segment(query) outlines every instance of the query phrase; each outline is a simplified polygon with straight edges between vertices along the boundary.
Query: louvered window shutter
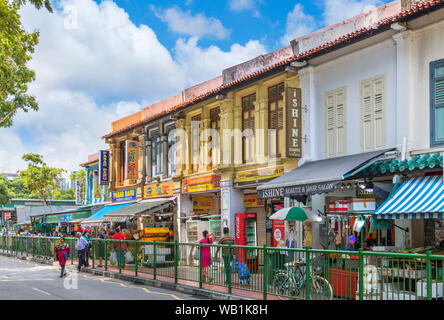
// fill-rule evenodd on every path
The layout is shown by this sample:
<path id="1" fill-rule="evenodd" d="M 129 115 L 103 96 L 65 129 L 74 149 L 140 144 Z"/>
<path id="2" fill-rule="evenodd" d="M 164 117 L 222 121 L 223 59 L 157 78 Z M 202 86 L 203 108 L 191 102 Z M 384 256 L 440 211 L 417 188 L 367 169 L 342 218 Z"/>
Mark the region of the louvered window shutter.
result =
<path id="1" fill-rule="evenodd" d="M 362 100 L 361 104 L 362 106 L 361 115 L 362 119 L 361 123 L 362 131 L 362 135 L 363 151 L 372 150 L 374 147 L 374 123 L 373 118 L 372 95 L 372 86 L 370 81 L 362 82 L 362 88 L 361 86 L 362 94 Z"/>
<path id="2" fill-rule="evenodd" d="M 385 147 L 385 137 L 384 100 L 384 78 L 380 78 L 373 81 L 373 90 L 374 112 L 374 123 L 375 145 L 376 149 Z"/>
<path id="3" fill-rule="evenodd" d="M 434 125 L 435 135 L 434 143 L 440 143 L 444 142 L 444 65 L 444 61 L 442 64 L 434 69 L 434 79 L 433 84 L 434 88 L 434 96 L 432 97 L 432 101 L 434 108 L 434 117 L 435 121 Z"/>
<path id="4" fill-rule="evenodd" d="M 336 131 L 337 147 L 336 154 L 341 155 L 345 155 L 346 149 L 346 144 L 345 121 L 345 93 L 341 89 L 336 95 L 336 115 L 335 119 L 336 125 Z"/>
<path id="5" fill-rule="evenodd" d="M 335 118 L 335 99 L 334 94 L 328 94 L 326 100 L 326 152 L 328 157 L 335 155 L 336 151 L 336 141 Z"/>

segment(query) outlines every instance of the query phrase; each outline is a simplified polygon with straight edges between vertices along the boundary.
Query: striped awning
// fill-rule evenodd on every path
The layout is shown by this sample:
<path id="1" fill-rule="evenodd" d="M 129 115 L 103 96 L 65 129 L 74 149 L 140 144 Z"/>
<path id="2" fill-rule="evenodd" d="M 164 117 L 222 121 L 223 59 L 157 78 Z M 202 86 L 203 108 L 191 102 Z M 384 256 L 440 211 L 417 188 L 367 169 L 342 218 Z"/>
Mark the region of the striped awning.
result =
<path id="1" fill-rule="evenodd" d="M 423 219 L 442 218 L 444 214 L 444 192 L 443 177 L 440 175 L 429 176 L 415 177 L 407 179 L 395 193 L 392 197 L 382 204 L 374 213 L 374 217 L 378 219 Z"/>

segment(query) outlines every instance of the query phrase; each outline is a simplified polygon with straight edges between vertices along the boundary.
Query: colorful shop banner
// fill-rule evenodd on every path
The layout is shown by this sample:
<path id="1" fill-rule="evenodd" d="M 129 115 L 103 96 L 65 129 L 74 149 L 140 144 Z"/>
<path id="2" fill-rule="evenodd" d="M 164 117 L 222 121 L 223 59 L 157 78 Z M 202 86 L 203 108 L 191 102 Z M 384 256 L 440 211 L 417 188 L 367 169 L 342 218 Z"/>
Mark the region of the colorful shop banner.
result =
<path id="1" fill-rule="evenodd" d="M 213 198 L 211 197 L 193 197 L 193 210 L 195 214 L 204 214 L 209 212 L 213 207 Z"/>
<path id="2" fill-rule="evenodd" d="M 185 193 L 204 191 L 214 190 L 215 189 L 219 189 L 220 185 L 221 175 L 213 175 L 211 176 L 206 176 L 197 178 L 187 179 L 182 181 L 182 192 Z"/>
<path id="3" fill-rule="evenodd" d="M 130 140 L 126 141 L 126 166 L 125 164 L 126 170 L 126 179 L 135 180 L 139 179 L 138 178 L 138 142 L 136 141 L 135 141 Z"/>
<path id="4" fill-rule="evenodd" d="M 244 207 L 259 207 L 264 205 L 264 201 L 262 200 L 258 200 L 258 198 L 257 194 L 246 194 L 248 195 L 244 195 Z"/>
<path id="5" fill-rule="evenodd" d="M 274 166 L 265 168 L 261 168 L 247 171 L 238 172 L 234 174 L 234 186 L 240 186 L 245 185 L 254 184 L 267 181 L 280 176 L 284 173 L 284 166 L 282 165 L 280 166 Z"/>
<path id="6" fill-rule="evenodd" d="M 71 214 L 67 215 L 64 215 L 60 216 L 60 217 L 59 221 L 64 222 L 74 221 L 73 220 L 73 215 Z"/>
<path id="7" fill-rule="evenodd" d="M 156 185 L 145 186 L 144 189 L 143 197 L 146 198 L 152 198 L 169 196 L 173 196 L 173 190 L 174 184 L 175 183 L 172 182 L 168 183 L 164 183 Z"/>
<path id="8" fill-rule="evenodd" d="M 5 212 L 4 215 L 4 219 L 10 219 L 11 217 L 11 213 L 9 212 Z"/>
<path id="9" fill-rule="evenodd" d="M 136 189 L 134 188 L 135 189 L 131 189 L 119 191 L 115 191 L 111 193 L 112 200 L 113 204 L 115 202 L 120 202 L 135 201 L 136 199 Z"/>
<path id="10" fill-rule="evenodd" d="M 108 185 L 109 183 L 109 174 L 110 164 L 109 151 L 103 150 L 101 150 L 100 153 L 99 165 L 100 185 Z"/>

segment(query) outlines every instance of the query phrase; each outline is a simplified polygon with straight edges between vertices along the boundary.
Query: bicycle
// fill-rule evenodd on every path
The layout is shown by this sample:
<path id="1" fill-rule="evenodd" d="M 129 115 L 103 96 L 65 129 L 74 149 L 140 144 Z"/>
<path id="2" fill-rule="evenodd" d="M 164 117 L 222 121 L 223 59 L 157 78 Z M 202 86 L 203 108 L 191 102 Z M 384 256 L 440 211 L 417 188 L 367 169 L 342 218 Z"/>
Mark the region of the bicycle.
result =
<path id="1" fill-rule="evenodd" d="M 305 288 L 306 282 L 306 271 L 304 258 L 299 260 L 290 262 L 284 264 L 287 270 L 280 270 L 276 272 L 273 278 L 272 286 L 273 290 L 276 295 L 285 295 L 293 297 L 299 296 L 301 292 L 301 289 Z M 310 290 L 310 299 L 314 300 L 313 298 L 324 300 L 331 300 L 333 296 L 333 291 L 331 286 L 327 279 L 319 275 L 322 269 L 318 265 L 315 272 L 309 267 L 309 272 L 310 280 L 309 278 Z"/>

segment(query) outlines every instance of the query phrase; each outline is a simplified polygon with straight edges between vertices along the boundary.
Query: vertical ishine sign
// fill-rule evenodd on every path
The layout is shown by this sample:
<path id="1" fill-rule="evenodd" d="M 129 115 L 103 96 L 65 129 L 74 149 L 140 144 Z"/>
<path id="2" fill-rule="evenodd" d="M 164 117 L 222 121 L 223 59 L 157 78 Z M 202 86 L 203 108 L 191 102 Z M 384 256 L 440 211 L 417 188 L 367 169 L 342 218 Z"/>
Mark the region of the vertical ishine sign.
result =
<path id="1" fill-rule="evenodd" d="M 103 150 L 101 150 L 100 153 L 99 171 L 100 179 L 100 185 L 108 185 L 109 183 L 109 170 L 110 162 L 109 155 L 109 151 Z"/>
<path id="2" fill-rule="evenodd" d="M 302 127 L 301 88 L 286 87 L 286 116 L 287 120 L 286 145 L 286 157 L 291 158 L 300 158 L 302 155 L 301 144 L 302 146 Z"/>

